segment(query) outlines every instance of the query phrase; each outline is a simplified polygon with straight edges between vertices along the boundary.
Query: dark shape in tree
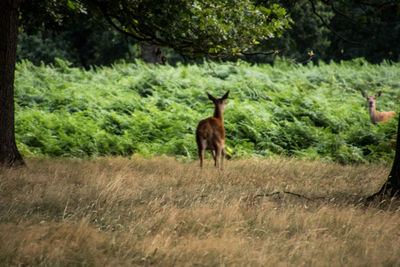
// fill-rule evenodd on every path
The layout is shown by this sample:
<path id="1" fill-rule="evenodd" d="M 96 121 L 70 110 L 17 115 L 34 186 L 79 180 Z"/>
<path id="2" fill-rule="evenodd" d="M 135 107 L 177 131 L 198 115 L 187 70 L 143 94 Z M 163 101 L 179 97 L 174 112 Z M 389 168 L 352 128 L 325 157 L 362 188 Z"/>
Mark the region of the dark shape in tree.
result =
<path id="1" fill-rule="evenodd" d="M 142 55 L 141 56 L 143 61 L 149 63 L 158 64 L 162 64 L 164 65 L 166 61 L 166 58 L 163 53 L 160 46 L 156 45 L 143 41 L 141 43 L 141 51 Z"/>

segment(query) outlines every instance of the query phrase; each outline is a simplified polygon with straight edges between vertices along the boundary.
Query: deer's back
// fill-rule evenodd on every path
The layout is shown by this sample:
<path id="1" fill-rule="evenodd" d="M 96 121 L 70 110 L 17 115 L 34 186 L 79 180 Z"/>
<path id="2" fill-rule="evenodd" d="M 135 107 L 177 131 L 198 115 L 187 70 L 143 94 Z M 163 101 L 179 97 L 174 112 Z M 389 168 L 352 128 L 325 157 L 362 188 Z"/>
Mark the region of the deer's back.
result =
<path id="1" fill-rule="evenodd" d="M 388 120 L 395 115 L 395 111 L 390 111 L 386 112 L 379 112 L 376 117 L 377 122 L 382 122 Z"/>
<path id="2" fill-rule="evenodd" d="M 225 130 L 222 121 L 214 117 L 210 117 L 208 118 L 200 121 L 197 127 L 196 132 L 196 140 L 198 144 L 203 140 L 206 140 L 208 144 L 222 143 L 223 144 L 224 143 L 225 135 Z"/>

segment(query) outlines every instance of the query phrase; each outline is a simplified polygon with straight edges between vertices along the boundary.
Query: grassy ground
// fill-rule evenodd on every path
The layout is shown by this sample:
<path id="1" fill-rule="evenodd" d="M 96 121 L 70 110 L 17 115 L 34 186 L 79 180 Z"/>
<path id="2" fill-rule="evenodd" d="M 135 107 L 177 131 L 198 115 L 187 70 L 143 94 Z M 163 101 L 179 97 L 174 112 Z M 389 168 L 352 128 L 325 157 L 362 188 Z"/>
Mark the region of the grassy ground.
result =
<path id="1" fill-rule="evenodd" d="M 400 211 L 394 207 L 379 209 L 375 207 L 356 204 L 358 199 L 377 190 L 386 178 L 390 167 L 385 165 L 341 165 L 332 163 L 310 162 L 284 158 L 280 159 L 246 159 L 226 161 L 226 171 L 220 172 L 213 168 L 211 161 L 207 160 L 205 169 L 201 172 L 197 162 L 180 162 L 170 158 L 161 157 L 152 159 L 134 158 L 105 158 L 92 160 L 62 159 L 31 159 L 27 161 L 28 167 L 15 170 L 0 170 L 0 265 L 66 265 L 113 266 L 117 265 L 202 266 L 394 266 L 400 266 Z M 275 195 L 267 197 L 261 195 L 283 190 L 298 193 L 311 198 L 326 197 L 326 199 L 312 201 L 292 195 Z"/>

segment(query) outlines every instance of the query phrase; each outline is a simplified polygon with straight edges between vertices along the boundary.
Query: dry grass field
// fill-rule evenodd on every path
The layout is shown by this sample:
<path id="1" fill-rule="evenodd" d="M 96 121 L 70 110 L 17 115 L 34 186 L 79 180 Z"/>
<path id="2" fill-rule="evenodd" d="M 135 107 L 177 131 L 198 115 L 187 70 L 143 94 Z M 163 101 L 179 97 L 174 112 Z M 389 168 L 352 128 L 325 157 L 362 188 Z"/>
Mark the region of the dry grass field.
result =
<path id="1" fill-rule="evenodd" d="M 0 265 L 29 266 L 35 265 L 54 266 L 124 266 L 145 265 L 168 266 L 400 266 L 400 210 L 395 206 L 386 205 L 385 209 L 372 205 L 357 204 L 359 199 L 377 190 L 388 174 L 390 166 L 378 165 L 365 165 L 349 166 L 330 163 L 300 161 L 292 159 L 248 159 L 227 161 L 225 170 L 221 172 L 214 169 L 209 158 L 202 173 L 197 162 L 182 162 L 166 157 L 148 159 L 134 158 L 106 158 L 90 160 L 68 159 L 27 159 L 27 167 L 14 170 L 0 169 Z M 288 191 L 306 196 L 307 198 L 286 194 L 266 195 L 277 191 Z"/>

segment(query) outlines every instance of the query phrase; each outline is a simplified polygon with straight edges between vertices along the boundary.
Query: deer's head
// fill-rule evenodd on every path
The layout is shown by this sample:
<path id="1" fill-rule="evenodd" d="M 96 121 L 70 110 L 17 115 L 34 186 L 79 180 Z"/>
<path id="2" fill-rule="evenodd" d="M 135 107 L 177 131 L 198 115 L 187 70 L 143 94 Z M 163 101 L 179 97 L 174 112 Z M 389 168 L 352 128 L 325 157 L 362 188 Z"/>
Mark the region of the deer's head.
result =
<path id="1" fill-rule="evenodd" d="M 361 89 L 362 96 L 366 98 L 369 106 L 370 108 L 374 108 L 375 106 L 376 99 L 382 94 L 382 91 L 378 91 L 374 96 L 369 96 L 362 90 Z"/>
<path id="2" fill-rule="evenodd" d="M 216 107 L 218 107 L 223 111 L 226 105 L 226 99 L 228 98 L 229 94 L 229 89 L 224 95 L 224 96 L 220 98 L 216 98 L 208 93 L 207 94 L 209 99 L 213 102 Z"/>

